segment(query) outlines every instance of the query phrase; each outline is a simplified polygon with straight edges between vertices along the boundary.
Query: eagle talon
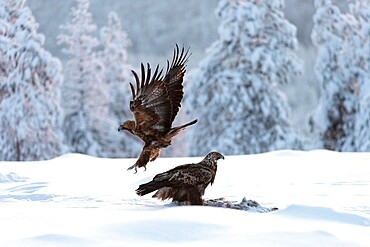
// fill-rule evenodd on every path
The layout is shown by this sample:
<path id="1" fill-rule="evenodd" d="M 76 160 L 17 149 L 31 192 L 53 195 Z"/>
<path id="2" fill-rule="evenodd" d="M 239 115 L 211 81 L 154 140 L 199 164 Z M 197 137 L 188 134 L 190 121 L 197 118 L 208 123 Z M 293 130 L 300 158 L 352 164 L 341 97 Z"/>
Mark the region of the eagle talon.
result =
<path id="1" fill-rule="evenodd" d="M 135 169 L 135 173 L 134 174 L 138 173 L 137 172 L 137 167 L 135 163 L 134 165 L 133 165 L 128 168 L 127 167 L 127 171 L 134 169 Z"/>

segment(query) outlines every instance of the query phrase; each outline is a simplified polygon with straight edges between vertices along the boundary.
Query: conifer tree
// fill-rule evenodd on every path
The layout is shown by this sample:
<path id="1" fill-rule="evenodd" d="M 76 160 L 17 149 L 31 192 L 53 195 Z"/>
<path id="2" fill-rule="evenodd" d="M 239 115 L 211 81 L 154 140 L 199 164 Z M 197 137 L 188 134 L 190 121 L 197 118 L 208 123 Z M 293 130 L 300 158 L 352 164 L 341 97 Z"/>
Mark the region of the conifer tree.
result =
<path id="1" fill-rule="evenodd" d="M 60 123 L 62 112 L 60 104 L 60 89 L 63 80 L 61 62 L 44 49 L 44 36 L 38 32 L 38 25 L 33 16 L 31 11 L 26 5 L 26 0 L 2 0 L 0 4 L 0 55 L 2 59 L 0 67 L 0 160 L 15 160 L 20 161 L 49 159 L 67 152 L 67 148 L 63 143 L 63 138 Z"/>
<path id="2" fill-rule="evenodd" d="M 128 63 L 127 48 L 130 42 L 122 28 L 121 22 L 116 12 L 110 12 L 108 16 L 108 24 L 101 29 L 100 36 L 103 49 L 100 55 L 101 61 L 106 65 L 105 72 L 105 78 L 110 90 L 109 105 L 110 113 L 117 126 L 124 120 L 132 118 L 132 114 L 129 108 L 129 102 L 131 99 L 131 93 L 129 87 L 129 81 L 132 80 L 131 65 Z M 117 133 L 116 139 L 112 140 L 119 149 L 118 157 L 134 157 L 140 152 L 139 141 L 131 134 L 126 131 Z"/>
<path id="3" fill-rule="evenodd" d="M 352 31 L 357 35 L 351 34 L 351 38 L 354 40 L 350 48 L 351 53 L 354 57 L 352 66 L 353 68 L 353 72 L 356 76 L 360 86 L 359 94 L 360 100 L 360 108 L 356 118 L 357 118 L 354 135 L 355 149 L 357 151 L 370 151 L 370 77 L 370 0 L 358 0 L 353 2 L 349 6 L 349 14 L 352 15 L 351 22 L 354 27 Z"/>
<path id="4" fill-rule="evenodd" d="M 362 40 L 359 23 L 351 13 L 346 14 L 342 13 L 338 7 L 333 4 L 331 0 L 315 0 L 316 12 L 314 16 L 314 25 L 312 33 L 312 40 L 318 51 L 316 66 L 316 75 L 321 85 L 321 96 L 319 105 L 309 121 L 313 132 L 317 133 L 322 142 L 322 146 L 318 147 L 337 151 L 356 151 L 358 129 L 361 99 L 360 93 L 362 90 L 366 76 L 361 64 L 363 59 L 361 53 Z"/>
<path id="5" fill-rule="evenodd" d="M 92 15 L 89 11 L 90 0 L 77 0 L 77 6 L 71 8 L 71 18 L 68 23 L 59 27 L 65 32 L 58 36 L 58 43 L 66 46 L 62 51 L 70 56 L 65 68 L 65 86 L 63 92 L 63 106 L 65 110 L 64 129 L 67 143 L 73 152 L 83 153 L 96 156 L 107 157 L 115 156 L 119 150 L 115 145 L 111 145 L 111 141 L 117 133 L 117 124 L 112 119 L 109 113 L 109 86 L 106 82 L 105 77 L 105 69 L 104 65 L 97 56 L 96 50 L 99 45 L 99 41 L 94 35 L 97 28 L 93 21 Z"/>
<path id="6" fill-rule="evenodd" d="M 219 39 L 207 51 L 206 56 L 200 64 L 198 71 L 193 72 L 188 81 L 186 104 L 192 116 L 199 119 L 197 125 L 188 130 L 189 136 L 189 151 L 191 155 L 201 155 L 212 150 L 219 150 L 227 154 L 259 153 L 277 149 L 294 148 L 300 148 L 300 142 L 295 134 L 289 121 L 289 109 L 283 94 L 278 91 L 277 84 L 282 83 L 288 83 L 291 75 L 300 71 L 300 61 L 293 52 L 297 45 L 296 28 L 285 19 L 282 11 L 283 1 L 277 0 L 269 1 L 227 0 L 221 0 L 216 12 L 221 21 L 218 31 Z"/>

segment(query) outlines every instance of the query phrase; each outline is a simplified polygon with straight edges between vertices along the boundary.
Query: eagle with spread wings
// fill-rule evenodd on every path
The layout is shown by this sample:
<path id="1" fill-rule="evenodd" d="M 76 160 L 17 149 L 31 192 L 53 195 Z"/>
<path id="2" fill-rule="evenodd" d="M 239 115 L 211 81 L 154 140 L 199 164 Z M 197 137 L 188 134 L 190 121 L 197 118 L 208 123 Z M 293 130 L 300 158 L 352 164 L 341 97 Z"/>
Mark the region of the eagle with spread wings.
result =
<path id="1" fill-rule="evenodd" d="M 147 162 L 154 161 L 160 154 L 160 150 L 170 145 L 172 138 L 187 127 L 196 123 L 196 119 L 190 122 L 180 126 L 172 127 L 172 124 L 181 106 L 181 102 L 183 98 L 183 79 L 185 72 L 186 63 L 190 55 L 188 49 L 185 51 L 184 47 L 180 50 L 177 43 L 173 53 L 172 63 L 167 60 L 167 69 L 163 76 L 163 69 L 159 70 L 159 64 L 151 76 L 151 68 L 148 63 L 146 71 L 143 64 L 141 64 L 141 81 L 135 71 L 132 70 L 136 83 L 136 91 L 134 85 L 130 83 L 132 98 L 130 102 L 130 109 L 134 116 L 135 120 L 129 120 L 122 123 L 117 131 L 126 130 L 142 139 L 145 144 L 138 159 L 134 165 L 128 168 L 128 170 L 135 168 L 136 173 L 138 168 L 143 167 L 146 169 Z"/>
<path id="2" fill-rule="evenodd" d="M 203 196 L 208 185 L 214 182 L 217 170 L 217 160 L 225 158 L 220 152 L 209 152 L 201 162 L 197 163 L 187 164 L 178 166 L 168 171 L 156 175 L 153 180 L 145 184 L 140 185 L 136 192 L 140 197 L 154 191 L 157 191 L 152 197 L 164 200 L 173 198 L 172 199 L 177 202 L 185 202 L 191 205 L 203 205 L 202 195 Z"/>

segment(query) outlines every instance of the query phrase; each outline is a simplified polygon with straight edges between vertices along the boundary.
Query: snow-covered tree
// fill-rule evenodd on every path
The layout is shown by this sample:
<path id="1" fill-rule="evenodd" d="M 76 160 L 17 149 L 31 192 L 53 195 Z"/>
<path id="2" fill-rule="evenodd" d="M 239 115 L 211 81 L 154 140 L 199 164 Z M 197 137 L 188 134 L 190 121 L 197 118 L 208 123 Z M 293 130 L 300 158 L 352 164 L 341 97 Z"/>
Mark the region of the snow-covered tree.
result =
<path id="1" fill-rule="evenodd" d="M 284 2 L 280 0 L 265 1 L 233 0 L 221 0 L 216 12 L 222 21 L 218 29 L 219 39 L 207 51 L 206 58 L 201 62 L 199 70 L 194 72 L 188 81 L 185 95 L 187 108 L 191 115 L 199 120 L 197 125 L 187 130 L 190 135 L 188 139 L 190 155 L 202 155 L 213 149 L 228 154 L 256 153 L 279 149 L 292 148 L 300 148 L 300 143 L 289 121 L 289 109 L 283 94 L 279 92 L 277 84 L 290 82 L 290 75 L 300 72 L 301 63 L 293 51 L 297 47 L 296 28 L 285 19 L 282 11 Z"/>
<path id="2" fill-rule="evenodd" d="M 363 61 L 364 56 L 368 57 L 369 55 L 362 54 L 361 48 L 363 41 L 361 35 L 359 23 L 351 13 L 345 14 L 329 0 L 315 0 L 316 12 L 314 16 L 314 25 L 312 33 L 312 40 L 318 51 L 315 71 L 322 88 L 321 96 L 318 108 L 312 116 L 310 122 L 313 131 L 319 135 L 322 141 L 322 146 L 317 147 L 339 151 L 356 151 L 358 117 L 360 112 L 360 103 L 361 99 L 360 95 L 366 79 L 366 74 L 364 74 Z"/>
<path id="3" fill-rule="evenodd" d="M 0 102 L 5 98 L 9 96 L 10 92 L 8 90 L 7 86 L 7 82 L 6 82 L 10 72 L 14 69 L 15 65 L 15 59 L 12 59 L 11 52 L 14 52 L 15 48 L 12 36 L 13 36 L 10 32 L 11 27 L 8 21 L 9 14 L 5 8 L 5 1 L 0 6 L 0 64 Z"/>
<path id="4" fill-rule="evenodd" d="M 361 87 L 359 91 L 360 105 L 359 113 L 357 115 L 357 119 L 355 129 L 356 129 L 355 134 L 356 151 L 370 151 L 370 77 L 370 0 L 357 0 L 349 5 L 349 12 L 356 21 L 352 21 L 352 25 L 354 25 L 353 32 L 356 33 L 351 35 L 351 39 L 354 39 L 353 46 L 349 47 L 350 51 L 350 55 L 354 56 L 352 67 L 353 71 L 356 75 L 358 82 Z"/>
<path id="5" fill-rule="evenodd" d="M 60 88 L 63 80 L 60 61 L 43 48 L 44 42 L 44 36 L 38 32 L 38 25 L 33 16 L 31 11 L 26 5 L 26 0 L 2 0 L 0 4 L 0 54 L 1 58 L 0 67 L 0 160 L 40 160 L 52 158 L 62 154 L 67 151 L 66 147 L 63 143 L 63 138 L 60 123 L 62 111 L 60 105 Z"/>
<path id="6" fill-rule="evenodd" d="M 64 129 L 67 144 L 70 146 L 72 151 L 96 156 L 107 157 L 112 157 L 117 155 L 118 149 L 111 141 L 117 134 L 117 123 L 113 121 L 109 111 L 109 86 L 106 82 L 105 77 L 104 64 L 97 56 L 96 50 L 99 45 L 99 41 L 94 35 L 97 28 L 93 21 L 92 15 L 89 11 L 90 0 L 77 0 L 77 6 L 71 8 L 71 18 L 68 23 L 60 27 L 65 33 L 58 35 L 58 43 L 65 46 L 63 52 L 71 56 L 65 67 L 65 86 L 63 90 L 63 106 L 65 110 Z"/>
<path id="7" fill-rule="evenodd" d="M 129 109 L 129 102 L 131 99 L 131 93 L 129 87 L 129 81 L 132 80 L 131 67 L 128 62 L 127 48 L 130 43 L 125 32 L 123 31 L 121 22 L 116 12 L 111 12 L 108 16 L 108 25 L 102 28 L 100 34 L 103 50 L 100 54 L 101 61 L 105 64 L 105 78 L 110 90 L 110 105 L 109 107 L 112 115 L 117 127 L 122 122 L 133 117 L 131 112 Z M 137 155 L 140 151 L 139 142 L 133 135 L 123 130 L 122 132 L 116 135 L 115 142 L 120 151 L 119 154 L 120 157 L 128 157 Z"/>

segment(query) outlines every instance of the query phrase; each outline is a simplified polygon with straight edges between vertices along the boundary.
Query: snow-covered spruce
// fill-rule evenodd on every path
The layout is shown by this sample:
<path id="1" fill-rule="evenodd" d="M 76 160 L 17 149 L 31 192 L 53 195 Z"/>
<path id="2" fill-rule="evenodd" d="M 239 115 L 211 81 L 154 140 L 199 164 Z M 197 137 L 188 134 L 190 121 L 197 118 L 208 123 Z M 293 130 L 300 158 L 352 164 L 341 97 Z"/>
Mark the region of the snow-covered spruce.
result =
<path id="1" fill-rule="evenodd" d="M 370 151 L 370 106 L 369 108 L 370 102 L 370 0 L 359 0 L 349 5 L 350 12 L 353 17 L 356 18 L 358 35 L 351 37 L 357 40 L 356 46 L 351 48 L 352 53 L 350 54 L 355 55 L 354 64 L 351 64 L 354 73 L 357 73 L 358 81 L 362 87 L 359 92 L 360 102 L 360 107 L 359 112 L 357 115 L 356 128 L 356 133 L 352 133 L 356 136 L 355 141 L 356 151 Z"/>
<path id="2" fill-rule="evenodd" d="M 285 19 L 282 10 L 284 1 L 251 1 L 221 0 L 216 13 L 222 19 L 218 30 L 219 38 L 207 51 L 206 57 L 202 61 L 198 70 L 192 72 L 188 79 L 186 86 L 187 95 L 184 99 L 191 118 L 200 118 L 197 126 L 188 130 L 189 136 L 187 143 L 190 155 L 200 155 L 214 149 L 220 150 L 227 154 L 258 153 L 272 150 L 290 148 L 301 148 L 301 143 L 290 123 L 289 108 L 284 97 L 277 87 L 278 83 L 289 83 L 291 75 L 300 72 L 302 62 L 295 56 L 294 51 L 297 45 L 296 28 Z"/>
<path id="3" fill-rule="evenodd" d="M 24 0 L 5 0 L 0 2 L 0 55 L 1 59 L 0 80 L 0 160 L 41 160 L 53 158 L 67 152 L 67 148 L 63 143 L 61 128 L 62 109 L 60 105 L 60 87 L 63 80 L 60 61 L 44 49 L 44 36 L 38 32 L 38 25 L 30 10 L 26 5 Z"/>
<path id="4" fill-rule="evenodd" d="M 97 28 L 93 21 L 92 15 L 89 11 L 89 0 L 77 0 L 77 6 L 71 8 L 70 21 L 66 24 L 61 26 L 63 33 L 58 36 L 58 43 L 65 46 L 63 52 L 71 56 L 65 67 L 65 82 L 63 90 L 63 106 L 65 110 L 65 115 L 63 127 L 67 144 L 70 146 L 72 152 L 83 153 L 96 156 L 105 157 L 113 157 L 121 151 L 118 145 L 114 145 L 114 140 L 117 140 L 117 123 L 112 119 L 109 109 L 110 102 L 109 95 L 109 85 L 106 81 L 103 61 L 100 61 L 97 55 L 96 50 L 99 44 L 99 40 L 93 36 Z"/>
<path id="5" fill-rule="evenodd" d="M 98 56 L 105 66 L 105 80 L 109 87 L 109 108 L 111 117 L 116 124 L 115 127 L 118 128 L 119 124 L 122 119 L 128 119 L 132 117 L 132 113 L 129 109 L 128 104 L 131 99 L 130 97 L 131 93 L 129 87 L 129 81 L 133 79 L 133 76 L 131 72 L 132 66 L 128 63 L 127 48 L 130 42 L 122 28 L 121 22 L 117 13 L 115 12 L 110 12 L 108 16 L 108 21 L 107 25 L 101 28 L 100 33 L 101 44 L 103 49 L 98 55 Z M 140 151 L 139 142 L 137 138 L 125 131 L 116 135 L 114 139 L 112 139 L 110 145 L 118 147 L 120 152 L 114 155 L 120 157 L 135 157 Z"/>
<path id="6" fill-rule="evenodd" d="M 349 13 L 342 13 L 339 7 L 335 5 L 329 0 L 315 0 L 316 11 L 314 18 L 314 25 L 312 33 L 312 39 L 319 52 L 316 62 L 316 75 L 321 85 L 321 97 L 318 107 L 311 117 L 310 122 L 312 132 L 319 136 L 322 144 L 316 148 L 322 148 L 339 151 L 370 151 L 370 145 L 369 140 L 370 134 L 368 130 L 369 122 L 370 85 L 369 48 L 369 27 L 370 17 L 368 11 L 369 1 L 358 1 L 350 5 Z"/>

